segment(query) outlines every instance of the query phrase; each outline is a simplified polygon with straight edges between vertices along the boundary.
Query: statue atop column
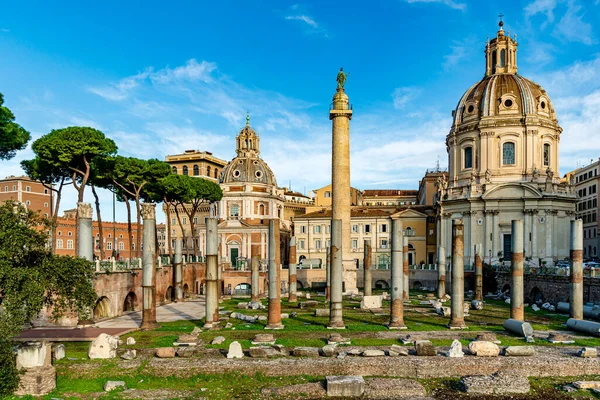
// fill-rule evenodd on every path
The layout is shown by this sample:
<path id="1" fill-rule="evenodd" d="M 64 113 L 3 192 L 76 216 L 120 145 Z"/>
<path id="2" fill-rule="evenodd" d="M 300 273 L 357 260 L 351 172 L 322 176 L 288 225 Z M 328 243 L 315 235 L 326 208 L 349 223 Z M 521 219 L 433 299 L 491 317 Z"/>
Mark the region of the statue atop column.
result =
<path id="1" fill-rule="evenodd" d="M 343 68 L 340 68 L 340 71 L 338 72 L 336 80 L 337 80 L 337 88 L 339 89 L 343 89 L 345 85 L 347 74 L 343 72 Z"/>

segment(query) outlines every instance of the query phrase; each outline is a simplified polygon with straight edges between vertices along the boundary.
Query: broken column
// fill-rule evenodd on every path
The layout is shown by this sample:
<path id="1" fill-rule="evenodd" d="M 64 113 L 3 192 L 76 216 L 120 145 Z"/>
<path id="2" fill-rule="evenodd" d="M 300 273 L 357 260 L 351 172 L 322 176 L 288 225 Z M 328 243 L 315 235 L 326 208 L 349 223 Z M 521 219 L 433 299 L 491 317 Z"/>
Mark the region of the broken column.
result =
<path id="1" fill-rule="evenodd" d="M 291 237 L 289 245 L 289 264 L 288 268 L 289 276 L 289 285 L 288 302 L 293 303 L 297 301 L 297 272 L 296 243 L 296 237 Z"/>
<path id="2" fill-rule="evenodd" d="M 17 349 L 16 364 L 17 369 L 21 371 L 19 386 L 15 394 L 19 396 L 23 396 L 27 395 L 36 396 L 44 395 L 50 392 L 56 388 L 56 372 L 55 368 L 51 363 L 51 347 L 49 342 L 26 342 L 19 345 Z"/>
<path id="3" fill-rule="evenodd" d="M 175 289 L 176 297 L 176 301 L 180 301 L 183 300 L 182 275 L 182 271 L 183 267 L 182 262 L 182 239 L 176 239 L 175 243 L 174 266 L 173 264 L 174 272 Z"/>
<path id="4" fill-rule="evenodd" d="M 444 298 L 446 294 L 446 254 L 444 246 L 438 246 L 438 279 L 437 294 L 437 298 L 440 299 Z"/>
<path id="5" fill-rule="evenodd" d="M 141 206 L 141 212 L 143 220 L 143 240 L 142 263 L 142 280 L 143 298 L 142 329 L 152 329 L 157 327 L 156 314 L 156 305 L 155 284 L 156 280 L 155 271 L 155 231 L 156 227 L 155 212 L 155 204 L 151 203 L 143 203 Z"/>
<path id="6" fill-rule="evenodd" d="M 364 280 L 363 278 L 364 284 L 364 296 L 372 296 L 372 273 L 371 269 L 372 265 L 372 249 L 369 240 L 364 240 L 364 255 L 363 266 Z"/>
<path id="7" fill-rule="evenodd" d="M 77 255 L 80 257 L 93 262 L 93 244 L 92 221 L 93 213 L 91 204 L 87 203 L 79 202 L 77 204 L 78 227 L 77 236 Z"/>
<path id="8" fill-rule="evenodd" d="M 279 237 L 279 219 L 269 219 L 268 244 L 268 276 L 269 280 L 268 285 L 268 320 L 265 329 L 283 329 L 284 327 L 281 321 L 280 283 L 280 270 L 278 261 Z"/>
<path id="9" fill-rule="evenodd" d="M 206 227 L 207 231 L 206 236 L 206 290 L 205 301 L 206 311 L 205 313 L 206 317 L 205 328 L 211 328 L 213 324 L 218 323 L 218 233 L 217 228 L 218 220 L 214 217 L 209 217 L 206 221 Z"/>
<path id="10" fill-rule="evenodd" d="M 343 256 L 341 247 L 342 241 L 342 220 L 336 219 L 331 221 L 331 254 L 330 259 L 331 263 L 330 272 L 331 270 L 330 277 L 331 283 L 330 318 L 328 328 L 333 329 L 345 329 L 342 312 L 342 290 L 343 268 L 342 258 Z"/>
<path id="11" fill-rule="evenodd" d="M 392 219 L 392 242 L 391 265 L 391 278 L 392 282 L 390 290 L 391 304 L 391 311 L 389 329 L 406 329 L 403 317 L 403 291 L 404 286 L 403 282 L 405 278 L 403 268 L 403 247 L 402 222 L 398 219 Z"/>
<path id="12" fill-rule="evenodd" d="M 403 293 L 403 300 L 409 300 L 409 269 L 408 250 L 409 242 L 407 236 L 403 236 L 403 246 L 402 250 L 403 254 Z"/>
<path id="13" fill-rule="evenodd" d="M 475 300 L 482 301 L 483 299 L 483 267 L 481 253 L 482 249 L 482 245 L 481 244 L 477 245 L 476 244 L 475 261 Z"/>
<path id="14" fill-rule="evenodd" d="M 452 225 L 453 240 L 452 257 L 452 280 L 451 284 L 452 288 L 451 299 L 451 319 L 448 327 L 451 329 L 466 329 L 467 327 L 464 321 L 464 235 L 464 228 L 462 220 L 453 220 Z"/>
<path id="15" fill-rule="evenodd" d="M 260 297 L 259 299 L 260 294 L 259 273 L 259 257 L 255 255 L 251 259 L 251 304 L 260 304 Z"/>
<path id="16" fill-rule="evenodd" d="M 571 261 L 571 284 L 570 307 L 570 316 L 572 319 L 581 320 L 583 319 L 583 250 L 583 221 L 579 219 L 571 221 L 570 253 Z"/>
<path id="17" fill-rule="evenodd" d="M 326 301 L 330 301 L 331 291 L 331 246 L 328 246 L 326 252 L 326 290 L 325 292 L 326 296 Z"/>
<path id="18" fill-rule="evenodd" d="M 512 265 L 511 269 L 512 273 L 511 296 L 511 319 L 520 321 L 524 321 L 524 287 L 523 276 L 524 272 L 523 233 L 523 220 L 512 220 L 511 232 L 512 248 Z"/>

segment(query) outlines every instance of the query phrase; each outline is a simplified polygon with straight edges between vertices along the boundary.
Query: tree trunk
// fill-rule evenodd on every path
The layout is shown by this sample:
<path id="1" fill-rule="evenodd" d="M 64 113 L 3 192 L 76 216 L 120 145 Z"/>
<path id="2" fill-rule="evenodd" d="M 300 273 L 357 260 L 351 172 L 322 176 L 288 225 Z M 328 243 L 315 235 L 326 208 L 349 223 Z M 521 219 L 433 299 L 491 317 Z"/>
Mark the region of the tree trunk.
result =
<path id="1" fill-rule="evenodd" d="M 142 230 L 141 217 L 141 210 L 139 196 L 136 196 L 135 199 L 136 208 L 137 220 L 137 226 L 136 245 L 137 249 L 138 257 L 142 257 L 141 245 L 142 233 L 141 235 Z"/>
<path id="2" fill-rule="evenodd" d="M 102 222 L 100 208 L 99 198 L 95 189 L 95 185 L 91 185 L 91 190 L 93 194 L 95 200 L 95 204 L 97 215 L 99 234 L 100 259 L 105 261 L 105 252 L 103 240 L 104 240 Z"/>
<path id="3" fill-rule="evenodd" d="M 122 196 L 125 201 L 126 206 L 127 210 L 127 227 L 128 231 L 129 251 L 129 260 L 133 259 L 133 242 L 132 233 L 131 212 L 131 208 L 127 196 L 123 195 Z"/>
<path id="4" fill-rule="evenodd" d="M 171 228 L 171 220 L 170 216 L 171 202 L 167 201 L 166 195 L 164 198 L 164 202 L 167 207 L 167 219 L 166 223 L 167 227 L 166 238 L 168 242 L 167 245 L 167 250 L 169 257 L 172 257 L 172 253 Z"/>
<path id="5" fill-rule="evenodd" d="M 177 204 L 175 206 L 175 212 L 178 223 L 179 224 L 182 235 L 182 240 L 183 242 L 186 246 L 186 253 L 188 252 L 186 238 L 184 228 L 181 222 L 181 219 L 178 211 Z M 186 206 L 181 203 L 183 207 L 185 207 Z"/>

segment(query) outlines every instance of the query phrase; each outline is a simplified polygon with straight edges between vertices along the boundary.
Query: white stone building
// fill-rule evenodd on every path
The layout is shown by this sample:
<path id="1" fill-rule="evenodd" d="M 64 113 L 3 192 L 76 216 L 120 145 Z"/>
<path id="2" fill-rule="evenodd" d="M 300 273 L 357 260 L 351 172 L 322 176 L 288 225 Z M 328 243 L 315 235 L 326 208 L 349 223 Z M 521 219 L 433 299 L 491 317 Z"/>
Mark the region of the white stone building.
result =
<path id="1" fill-rule="evenodd" d="M 520 219 L 524 221 L 525 255 L 535 264 L 544 261 L 550 264 L 569 256 L 569 238 L 570 220 L 575 218 L 576 195 L 570 183 L 559 178 L 559 146 L 561 131 L 553 105 L 544 89 L 517 73 L 517 40 L 506 35 L 501 24 L 497 36 L 487 43 L 485 48 L 486 62 L 485 76 L 465 92 L 453 113 L 454 121 L 446 140 L 449 161 L 447 181 L 443 176 L 438 182 L 439 206 L 438 242 L 451 254 L 451 232 L 453 219 L 462 219 L 465 226 L 465 264 L 474 262 L 474 245 L 482 245 L 484 261 L 495 263 L 500 258 L 511 259 L 511 220 Z"/>

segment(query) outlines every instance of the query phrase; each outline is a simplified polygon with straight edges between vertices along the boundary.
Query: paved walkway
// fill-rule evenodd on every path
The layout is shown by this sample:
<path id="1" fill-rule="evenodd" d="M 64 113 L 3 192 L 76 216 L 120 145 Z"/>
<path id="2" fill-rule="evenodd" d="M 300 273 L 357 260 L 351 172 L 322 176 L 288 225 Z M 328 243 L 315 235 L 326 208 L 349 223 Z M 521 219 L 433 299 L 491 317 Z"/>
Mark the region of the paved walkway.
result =
<path id="1" fill-rule="evenodd" d="M 203 299 L 190 299 L 181 303 L 172 303 L 157 307 L 157 322 L 171 322 L 181 320 L 185 320 L 200 319 L 204 317 L 205 313 L 205 304 Z M 97 323 L 96 326 L 100 328 L 139 328 L 141 325 L 141 311 L 139 311 Z"/>

